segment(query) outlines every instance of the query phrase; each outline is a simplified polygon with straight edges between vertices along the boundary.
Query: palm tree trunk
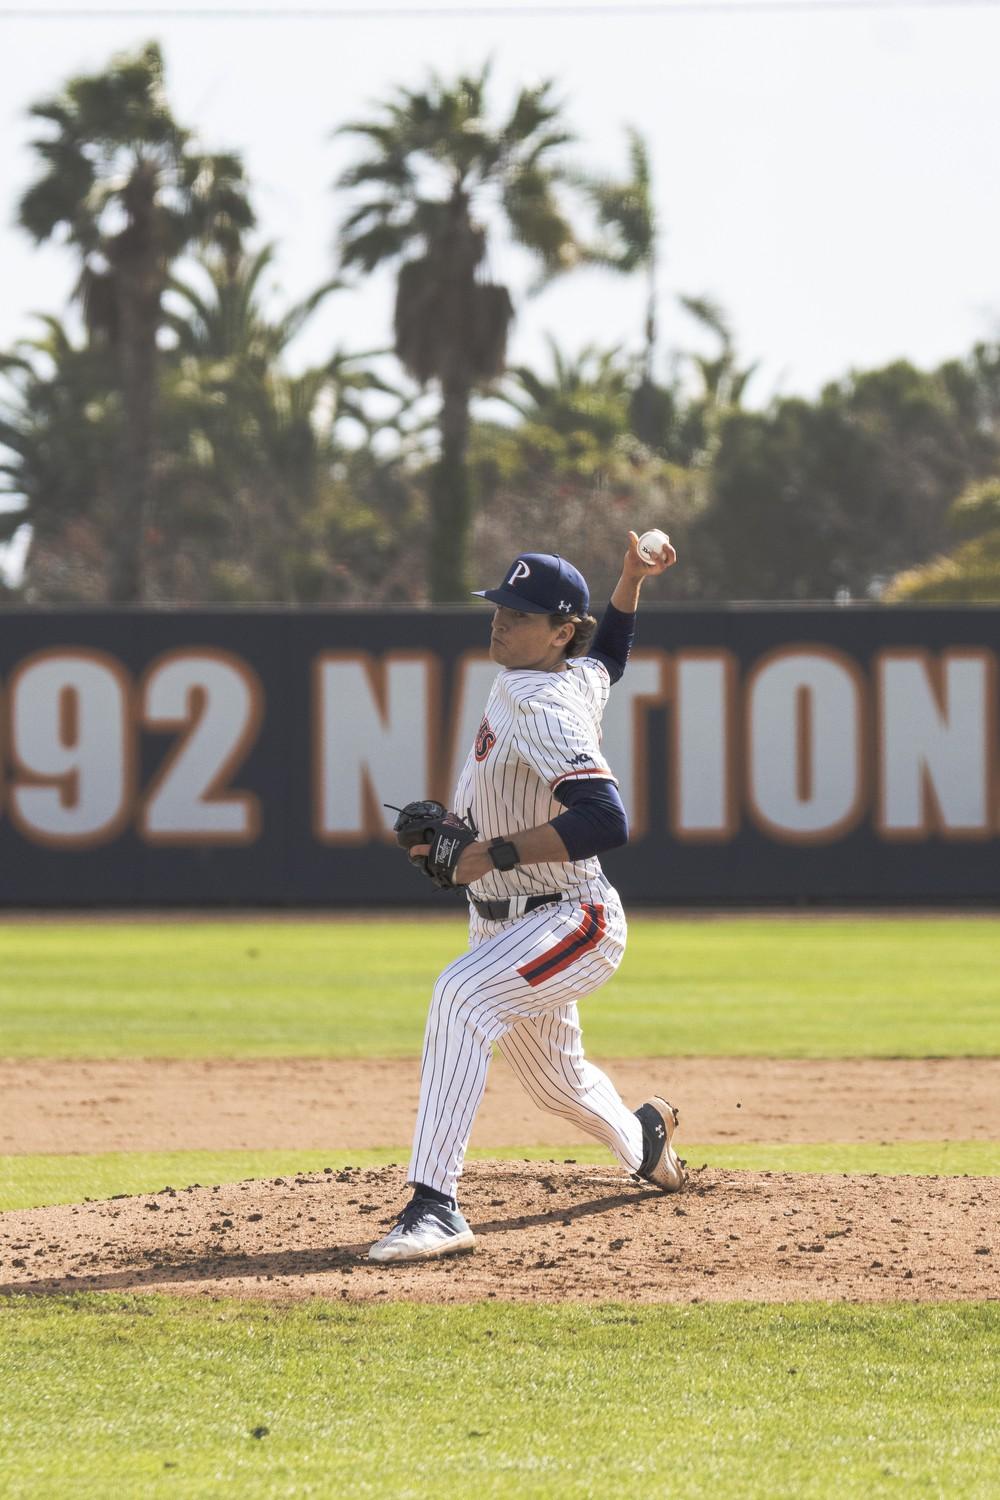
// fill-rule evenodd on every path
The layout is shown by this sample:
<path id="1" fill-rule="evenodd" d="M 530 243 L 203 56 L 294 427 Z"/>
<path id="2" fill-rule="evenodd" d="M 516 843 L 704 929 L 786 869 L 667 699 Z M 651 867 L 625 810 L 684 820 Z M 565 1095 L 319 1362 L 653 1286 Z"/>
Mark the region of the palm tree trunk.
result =
<path id="1" fill-rule="evenodd" d="M 444 386 L 440 423 L 442 445 L 440 458 L 432 471 L 430 487 L 431 517 L 428 574 L 431 603 L 463 602 L 468 592 L 468 545 L 472 514 L 472 492 L 467 460 L 471 387 L 455 382 Z"/>
<path id="2" fill-rule="evenodd" d="M 157 337 L 166 273 L 156 218 L 157 174 L 155 164 L 148 161 L 131 174 L 124 199 L 129 223 L 116 240 L 113 263 L 119 307 L 118 356 L 121 384 L 123 428 L 116 502 L 116 526 L 111 542 L 109 593 L 112 603 L 138 603 L 145 599 L 144 552 L 145 535 L 151 520 L 155 409 L 157 396 Z"/>
<path id="3" fill-rule="evenodd" d="M 647 295 L 645 320 L 644 379 L 652 383 L 654 378 L 656 343 L 658 334 L 657 317 L 656 259 L 654 247 L 650 254 L 647 267 Z"/>
<path id="4" fill-rule="evenodd" d="M 119 367 L 121 376 L 123 427 L 116 488 L 115 525 L 110 541 L 109 588 L 110 602 L 118 604 L 142 602 L 145 595 L 143 542 L 150 515 L 154 410 L 156 385 L 156 321 L 147 317 L 143 292 L 127 277 L 121 289 Z"/>

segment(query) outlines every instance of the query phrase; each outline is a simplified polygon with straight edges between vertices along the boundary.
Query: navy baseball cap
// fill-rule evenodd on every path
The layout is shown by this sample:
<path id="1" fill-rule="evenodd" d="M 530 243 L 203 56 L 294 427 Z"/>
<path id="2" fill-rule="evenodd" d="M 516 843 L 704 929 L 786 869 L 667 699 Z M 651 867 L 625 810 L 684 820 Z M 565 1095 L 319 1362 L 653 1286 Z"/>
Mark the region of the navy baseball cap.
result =
<path id="1" fill-rule="evenodd" d="M 518 556 L 510 566 L 501 585 L 496 589 L 473 591 L 476 596 L 513 609 L 532 613 L 587 614 L 589 610 L 589 590 L 583 575 L 571 564 L 556 554 L 525 553 Z"/>

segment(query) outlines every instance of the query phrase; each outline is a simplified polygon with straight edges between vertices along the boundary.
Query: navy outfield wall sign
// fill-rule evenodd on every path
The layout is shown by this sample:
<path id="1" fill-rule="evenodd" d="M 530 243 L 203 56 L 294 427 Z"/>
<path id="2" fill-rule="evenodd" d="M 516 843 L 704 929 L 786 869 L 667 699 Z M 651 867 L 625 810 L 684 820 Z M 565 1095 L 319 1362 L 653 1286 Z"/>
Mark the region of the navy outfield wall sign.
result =
<path id="1" fill-rule="evenodd" d="M 0 904 L 448 904 L 424 886 L 394 847 L 389 804 L 429 795 L 445 800 L 481 729 L 483 706 L 496 668 L 485 651 L 486 611 L 3 612 L 0 620 Z M 1000 900 L 1000 751 L 997 710 L 1000 611 L 988 609 L 665 608 L 643 609 L 636 651 L 605 717 L 605 747 L 630 815 L 631 844 L 604 860 L 610 874 L 630 901 Z"/>

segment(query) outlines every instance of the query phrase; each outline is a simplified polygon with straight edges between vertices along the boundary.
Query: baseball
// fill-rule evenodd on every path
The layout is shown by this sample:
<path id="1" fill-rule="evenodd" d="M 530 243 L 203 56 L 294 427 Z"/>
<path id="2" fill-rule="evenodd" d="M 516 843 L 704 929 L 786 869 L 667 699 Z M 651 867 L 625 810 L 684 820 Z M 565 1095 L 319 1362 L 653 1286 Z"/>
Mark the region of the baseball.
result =
<path id="1" fill-rule="evenodd" d="M 643 560 L 651 564 L 659 562 L 664 545 L 669 544 L 669 536 L 661 530 L 654 528 L 643 533 L 638 539 L 638 551 Z"/>

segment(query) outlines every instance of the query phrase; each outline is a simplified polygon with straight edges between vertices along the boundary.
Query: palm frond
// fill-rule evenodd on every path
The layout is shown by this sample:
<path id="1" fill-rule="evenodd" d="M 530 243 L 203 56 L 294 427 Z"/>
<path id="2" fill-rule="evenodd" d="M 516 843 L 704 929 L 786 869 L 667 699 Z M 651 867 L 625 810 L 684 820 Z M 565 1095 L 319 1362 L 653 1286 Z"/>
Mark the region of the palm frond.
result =
<path id="1" fill-rule="evenodd" d="M 392 220 L 396 207 L 393 202 L 386 200 L 377 200 L 361 204 L 351 213 L 343 219 L 340 228 L 341 241 L 350 239 L 365 226 L 367 220 L 371 219 L 375 224 Z"/>
<path id="2" fill-rule="evenodd" d="M 0 352 L 0 374 L 8 375 L 12 372 L 23 373 L 31 373 L 33 367 L 24 356 L 11 353 Z"/>
<path id="3" fill-rule="evenodd" d="M 523 170 L 537 167 L 543 158 L 573 143 L 577 139 L 570 131 L 557 129 L 546 132 L 532 139 L 527 151 L 517 153 L 516 158 L 517 167 Z M 573 173 L 564 164 L 546 163 L 545 170 L 553 180 L 571 181 Z"/>
<path id="4" fill-rule="evenodd" d="M 27 112 L 32 117 L 44 120 L 56 125 L 62 133 L 68 137 L 75 127 L 74 113 L 64 98 L 53 98 L 30 105 Z M 32 142 L 32 146 L 38 147 L 39 142 Z"/>
<path id="5" fill-rule="evenodd" d="M 385 154 L 391 154 L 397 143 L 397 133 L 390 122 L 366 120 L 345 122 L 334 130 L 333 135 L 356 135 L 364 138 L 371 142 Z"/>
<path id="6" fill-rule="evenodd" d="M 385 349 L 349 353 L 338 349 L 324 367 L 328 376 L 346 388 L 374 391 L 404 399 L 397 386 L 376 374 L 366 363 L 370 360 L 383 357 L 393 351 Z"/>
<path id="7" fill-rule="evenodd" d="M 344 289 L 345 283 L 340 277 L 334 277 L 315 289 L 311 294 L 292 307 L 275 327 L 279 348 L 283 348 L 294 339 L 311 316 L 326 298 L 334 292 Z"/>
<path id="8" fill-rule="evenodd" d="M 544 81 L 533 88 L 523 88 L 519 94 L 512 112 L 501 133 L 503 140 L 508 147 L 527 141 L 540 130 L 563 114 L 563 104 L 551 97 L 556 83 L 552 79 Z M 574 138 L 567 132 L 562 132 L 568 141 Z"/>
<path id="9" fill-rule="evenodd" d="M 545 277 L 549 278 L 576 265 L 580 259 L 580 245 L 566 216 L 560 206 L 547 176 L 538 169 L 526 169 L 515 174 L 503 187 L 503 203 L 515 240 L 536 254 L 542 261 Z"/>
<path id="10" fill-rule="evenodd" d="M 678 299 L 682 305 L 696 320 L 715 333 L 727 349 L 732 343 L 732 335 L 728 322 L 722 307 L 708 295 L 696 296 L 681 295 Z"/>
<path id="11" fill-rule="evenodd" d="M 655 207 L 651 193 L 651 177 L 648 151 L 642 137 L 631 128 L 628 132 L 631 175 L 624 179 L 589 173 L 574 173 L 574 183 L 593 205 L 602 236 L 586 248 L 587 261 L 627 274 L 643 267 L 649 268 L 656 262 L 657 228 Z"/>
<path id="12" fill-rule="evenodd" d="M 366 158 L 346 169 L 338 179 L 337 184 L 340 188 L 350 189 L 375 184 L 391 186 L 403 191 L 414 183 L 414 175 L 405 156 L 397 151 L 393 151 L 376 158 Z"/>
<path id="13" fill-rule="evenodd" d="M 520 384 L 532 402 L 539 406 L 545 399 L 549 389 L 539 376 L 529 367 L 521 365 L 512 368 L 509 372 L 511 378 Z"/>
<path id="14" fill-rule="evenodd" d="M 652 175 L 649 149 L 643 137 L 635 127 L 627 126 L 626 131 L 629 148 L 629 159 L 632 181 L 638 188 L 648 193 L 651 189 Z"/>
<path id="15" fill-rule="evenodd" d="M 18 208 L 18 219 L 22 227 L 39 243 L 50 237 L 61 224 L 72 225 L 77 219 L 93 188 L 94 178 L 94 167 L 82 153 L 67 151 L 62 162 L 52 162 L 49 171 L 28 188 L 21 197 Z"/>
<path id="16" fill-rule="evenodd" d="M 729 401 L 732 406 L 740 406 L 747 385 L 752 377 L 759 367 L 759 361 L 755 361 L 743 370 L 734 370 L 730 376 Z"/>
<path id="17" fill-rule="evenodd" d="M 408 228 L 380 222 L 364 232 L 343 240 L 341 244 L 341 266 L 346 269 L 352 266 L 360 266 L 365 272 L 371 272 L 384 262 L 396 259 L 404 253 L 411 237 Z"/>

